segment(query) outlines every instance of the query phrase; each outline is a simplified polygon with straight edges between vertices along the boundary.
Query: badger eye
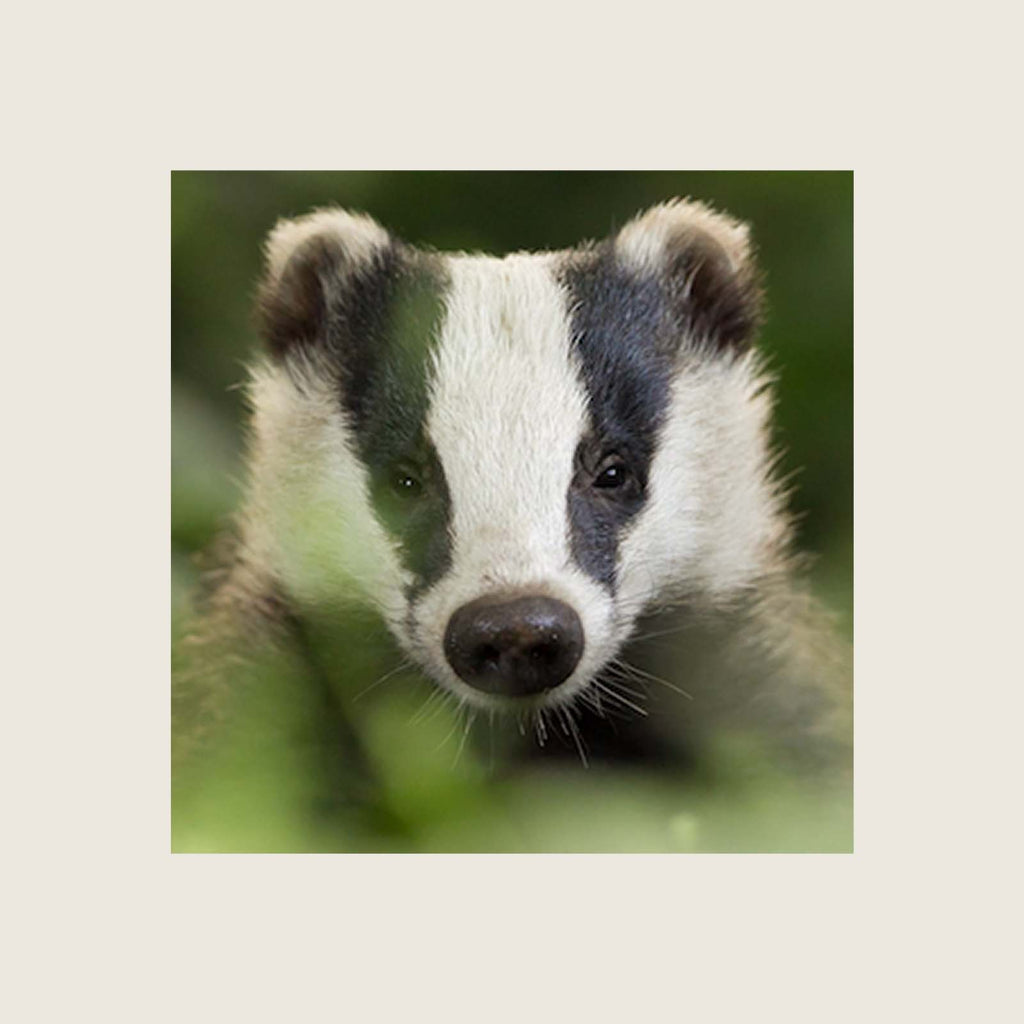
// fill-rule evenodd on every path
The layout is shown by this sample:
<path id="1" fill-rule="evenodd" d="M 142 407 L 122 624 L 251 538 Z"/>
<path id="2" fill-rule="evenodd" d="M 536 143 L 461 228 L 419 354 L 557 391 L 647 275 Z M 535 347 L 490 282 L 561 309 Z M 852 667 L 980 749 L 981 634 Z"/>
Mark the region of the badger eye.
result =
<path id="1" fill-rule="evenodd" d="M 629 481 L 630 473 L 627 464 L 619 457 L 609 457 L 599 470 L 593 482 L 594 487 L 602 489 L 617 489 L 623 487 Z"/>
<path id="2" fill-rule="evenodd" d="M 403 497 L 409 498 L 418 496 L 422 489 L 422 483 L 416 476 L 409 472 L 400 470 L 393 480 L 393 486 L 396 493 Z"/>

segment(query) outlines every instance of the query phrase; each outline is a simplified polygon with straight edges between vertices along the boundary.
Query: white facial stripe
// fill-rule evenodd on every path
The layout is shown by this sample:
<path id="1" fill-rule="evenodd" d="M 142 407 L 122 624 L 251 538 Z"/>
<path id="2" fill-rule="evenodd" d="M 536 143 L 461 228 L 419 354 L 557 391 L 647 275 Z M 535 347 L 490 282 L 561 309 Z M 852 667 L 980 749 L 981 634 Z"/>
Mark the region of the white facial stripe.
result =
<path id="1" fill-rule="evenodd" d="M 442 641 L 449 619 L 458 607 L 485 594 L 529 588 L 567 602 L 581 618 L 585 636 L 584 653 L 572 676 L 556 690 L 537 699 L 539 703 L 559 703 L 584 686 L 614 652 L 622 638 L 609 595 L 577 568 L 571 557 L 567 500 L 574 469 L 574 453 L 587 424 L 587 398 L 570 355 L 570 333 L 565 296 L 552 274 L 550 256 L 513 255 L 502 260 L 482 257 L 455 257 L 449 262 L 450 284 L 445 321 L 435 361 L 427 430 L 443 467 L 451 501 L 453 552 L 451 569 L 415 606 L 414 646 L 435 677 L 460 696 L 479 705 L 492 706 L 501 702 L 469 687 L 455 675 L 443 656 Z"/>
<path id="2" fill-rule="evenodd" d="M 566 498 L 573 471 L 573 456 L 586 422 L 586 396 L 570 362 L 568 324 L 564 296 L 550 273 L 547 257 L 513 256 L 502 260 L 466 257 L 450 261 L 451 287 L 441 345 L 435 356 L 435 380 L 427 428 L 444 468 L 453 506 L 454 564 L 459 571 L 485 573 L 502 586 L 533 582 L 539 574 L 561 570 L 569 559 Z"/>

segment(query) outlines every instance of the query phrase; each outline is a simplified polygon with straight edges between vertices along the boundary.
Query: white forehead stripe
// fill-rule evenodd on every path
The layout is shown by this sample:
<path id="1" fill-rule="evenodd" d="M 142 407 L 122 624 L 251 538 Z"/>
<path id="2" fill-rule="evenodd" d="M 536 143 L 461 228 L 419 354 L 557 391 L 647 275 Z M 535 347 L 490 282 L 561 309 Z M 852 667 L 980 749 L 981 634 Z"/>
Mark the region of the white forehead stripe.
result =
<path id="1" fill-rule="evenodd" d="M 501 260 L 483 257 L 459 257 L 451 259 L 447 314 L 435 360 L 434 384 L 427 427 L 445 471 L 452 502 L 455 569 L 469 572 L 475 563 L 498 582 L 529 582 L 516 576 L 561 569 L 569 559 L 567 501 L 575 450 L 586 423 L 586 396 L 570 358 L 570 333 L 565 296 L 553 276 L 549 256 L 514 255 Z"/>

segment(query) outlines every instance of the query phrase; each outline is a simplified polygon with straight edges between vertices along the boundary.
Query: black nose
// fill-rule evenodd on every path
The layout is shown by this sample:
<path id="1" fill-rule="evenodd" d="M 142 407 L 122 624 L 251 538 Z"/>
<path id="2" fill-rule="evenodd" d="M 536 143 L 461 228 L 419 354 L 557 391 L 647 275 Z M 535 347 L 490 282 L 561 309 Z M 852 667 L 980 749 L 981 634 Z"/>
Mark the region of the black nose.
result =
<path id="1" fill-rule="evenodd" d="M 444 638 L 445 655 L 458 676 L 473 687 L 486 692 L 516 697 L 534 694 L 554 688 L 570 676 L 580 659 L 584 645 L 583 629 L 577 613 L 566 604 L 545 596 L 522 596 L 510 599 L 479 598 L 459 608 L 451 617 Z"/>

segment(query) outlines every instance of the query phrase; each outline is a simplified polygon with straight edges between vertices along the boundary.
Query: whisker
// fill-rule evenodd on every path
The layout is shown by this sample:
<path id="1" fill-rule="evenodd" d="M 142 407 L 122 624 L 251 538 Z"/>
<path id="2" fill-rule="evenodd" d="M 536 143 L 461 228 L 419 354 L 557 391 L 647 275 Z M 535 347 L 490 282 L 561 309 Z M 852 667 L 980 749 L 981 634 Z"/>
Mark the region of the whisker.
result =
<path id="1" fill-rule="evenodd" d="M 682 623 L 669 628 L 642 633 L 633 634 L 629 638 L 629 643 L 643 642 L 665 637 L 675 636 L 691 628 L 691 623 Z"/>
<path id="2" fill-rule="evenodd" d="M 462 723 L 460 714 L 461 710 L 461 705 L 459 705 L 452 727 L 438 745 L 434 749 L 434 753 L 439 752 L 450 740 Z"/>
<path id="3" fill-rule="evenodd" d="M 570 735 L 573 740 L 580 757 L 582 765 L 586 769 L 590 768 L 585 752 L 585 745 L 569 708 L 559 708 L 560 717 L 564 720 L 567 730 L 567 735 Z"/>
<path id="4" fill-rule="evenodd" d="M 409 724 L 418 724 L 434 716 L 443 705 L 449 694 L 437 686 L 432 686 L 431 691 L 416 712 L 411 716 Z M 427 710 L 436 703 L 438 706 L 434 707 L 430 716 L 427 715 Z"/>
<path id="5" fill-rule="evenodd" d="M 452 765 L 453 769 L 457 766 L 465 745 L 473 723 L 476 717 L 476 710 L 465 704 L 465 723 L 463 729 L 461 738 Z"/>
<path id="6" fill-rule="evenodd" d="M 622 709 L 613 705 L 607 706 L 600 702 L 600 695 L 595 688 L 592 693 L 583 694 L 579 696 L 580 703 L 594 711 L 602 719 L 606 721 L 614 727 L 614 721 L 630 721 L 634 716 L 631 711 Z"/>
<path id="7" fill-rule="evenodd" d="M 677 685 L 673 683 L 625 661 L 617 658 L 613 661 L 625 670 L 634 673 L 638 676 L 661 684 L 685 697 L 690 700 L 694 699 L 692 695 Z"/>
<path id="8" fill-rule="evenodd" d="M 625 683 L 636 683 L 643 685 L 642 681 L 627 673 L 624 667 L 609 663 L 603 676 L 606 683 L 615 683 L 615 691 L 626 693 L 640 701 L 647 697 L 646 691 L 636 690 Z"/>
<path id="9" fill-rule="evenodd" d="M 539 744 L 542 748 L 544 746 L 547 738 L 547 729 L 544 717 L 544 713 L 543 709 L 538 709 L 535 718 L 535 728 Z"/>
<path id="10" fill-rule="evenodd" d="M 616 701 L 634 711 L 645 718 L 648 714 L 646 709 L 629 700 L 616 690 L 609 685 L 612 681 L 610 680 L 606 683 L 595 680 L 592 685 L 598 688 L 612 700 Z"/>
<path id="11" fill-rule="evenodd" d="M 410 659 L 404 658 L 398 665 L 383 675 L 353 697 L 351 702 L 355 703 L 371 691 L 402 671 L 412 667 L 412 663 Z"/>
<path id="12" fill-rule="evenodd" d="M 599 718 L 607 718 L 600 700 L 600 694 L 595 690 L 588 688 L 575 696 L 581 705 L 595 712 Z"/>

